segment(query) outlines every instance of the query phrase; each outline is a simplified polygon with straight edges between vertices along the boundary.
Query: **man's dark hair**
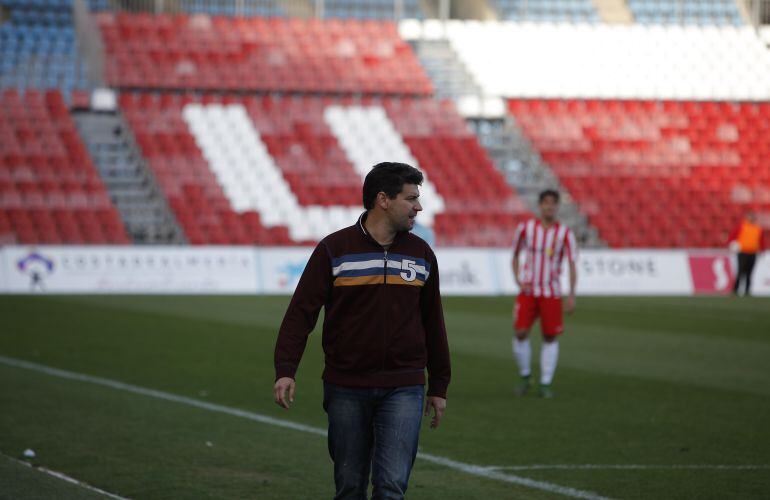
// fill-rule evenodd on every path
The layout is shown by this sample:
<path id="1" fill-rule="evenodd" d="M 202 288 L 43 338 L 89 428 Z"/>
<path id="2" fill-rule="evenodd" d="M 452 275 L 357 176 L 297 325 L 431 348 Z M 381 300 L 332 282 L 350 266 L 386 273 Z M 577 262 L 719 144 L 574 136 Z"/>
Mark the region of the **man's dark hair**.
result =
<path id="1" fill-rule="evenodd" d="M 412 184 L 421 185 L 423 180 L 423 175 L 419 170 L 414 167 L 404 163 L 392 162 L 383 162 L 374 166 L 366 176 L 364 181 L 363 190 L 363 202 L 364 208 L 368 210 L 373 208 L 378 193 L 383 192 L 391 199 L 395 198 L 402 190 L 404 184 Z"/>
<path id="2" fill-rule="evenodd" d="M 541 203 L 548 197 L 552 197 L 556 203 L 559 203 L 560 199 L 560 195 L 558 191 L 551 189 L 546 189 L 539 194 L 539 203 Z"/>

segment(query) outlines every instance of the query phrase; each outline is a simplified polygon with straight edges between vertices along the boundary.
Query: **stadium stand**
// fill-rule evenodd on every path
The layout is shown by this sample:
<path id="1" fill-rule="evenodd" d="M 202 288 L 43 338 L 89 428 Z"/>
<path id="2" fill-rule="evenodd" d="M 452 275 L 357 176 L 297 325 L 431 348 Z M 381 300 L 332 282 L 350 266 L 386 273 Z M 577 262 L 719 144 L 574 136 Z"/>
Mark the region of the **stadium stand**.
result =
<path id="1" fill-rule="evenodd" d="M 555 22 L 590 23 L 596 23 L 600 21 L 599 14 L 591 0 L 541 0 L 537 1 L 527 0 L 491 0 L 491 5 L 495 7 L 501 20 L 514 21 Z"/>
<path id="2" fill-rule="evenodd" d="M 684 0 L 680 2 L 653 0 L 628 0 L 628 5 L 636 21 L 641 24 L 668 24 L 672 23 L 690 25 L 710 25 L 725 26 L 729 25 L 740 26 L 745 24 L 734 0 Z"/>
<path id="3" fill-rule="evenodd" d="M 770 167 L 765 160 L 770 152 L 770 104 L 690 101 L 574 100 L 510 99 L 509 110 L 542 156 L 552 167 L 611 247 L 718 247 L 724 244 L 728 232 L 748 208 L 770 211 Z"/>
<path id="4" fill-rule="evenodd" d="M 0 0 L 0 8 L 5 10 L 8 17 L 0 26 L 0 87 L 13 88 L 60 89 L 67 100 L 73 90 L 90 88 L 86 62 L 79 56 L 75 41 L 75 34 L 72 15 L 72 0 L 38 0 L 33 2 L 21 0 Z"/>
<path id="5" fill-rule="evenodd" d="M 449 22 L 446 34 L 460 58 L 487 95 L 518 97 L 563 98 L 678 99 L 725 100 L 770 100 L 770 60 L 767 49 L 753 29 L 749 27 L 622 26 L 480 22 Z"/>
<path id="6" fill-rule="evenodd" d="M 88 9 L 93 12 L 104 10 L 109 10 L 111 6 L 109 0 L 88 0 L 87 3 Z"/>
<path id="7" fill-rule="evenodd" d="M 253 211 L 247 211 L 239 215 L 234 212 L 224 194 L 213 172 L 208 165 L 183 119 L 181 95 L 175 94 L 145 94 L 139 95 L 125 94 L 120 96 L 120 106 L 135 135 L 137 142 L 187 239 L 190 244 L 214 243 L 255 244 L 288 244 L 290 240 L 284 228 L 270 231 L 263 226 L 257 213 Z"/>
<path id="8" fill-rule="evenodd" d="M 435 230 L 437 243 L 446 246 L 507 246 L 510 242 L 510 230 L 520 220 L 530 214 L 525 205 L 495 166 L 472 132 L 457 113 L 451 101 L 421 100 L 392 100 L 384 104 L 390 119 L 409 147 L 419 166 L 429 174 L 446 205 L 444 211 L 436 216 Z"/>
<path id="9" fill-rule="evenodd" d="M 208 0 L 204 1 L 200 0 L 190 0 L 180 3 L 180 7 L 185 11 L 191 13 L 199 13 L 213 15 L 244 16 L 248 17 L 257 16 L 272 17 L 285 16 L 286 12 L 278 2 L 261 0 L 257 2 L 251 1 L 246 1 L 241 4 L 230 1 L 219 1 L 219 2 Z"/>
<path id="10" fill-rule="evenodd" d="M 0 239 L 5 243 L 130 243 L 119 215 L 111 202 L 103 184 L 86 151 L 60 92 L 51 90 L 44 94 L 30 89 L 22 96 L 13 88 L 0 95 L 0 156 Z"/>
<path id="11" fill-rule="evenodd" d="M 291 92 L 381 93 L 425 95 L 432 93 L 431 83 L 408 44 L 401 39 L 394 23 L 347 20 L 318 20 L 216 17 L 179 15 L 117 14 L 103 12 L 96 14 L 107 52 L 106 78 L 110 85 L 123 88 L 166 89 L 253 90 Z"/>
<path id="12" fill-rule="evenodd" d="M 363 19 L 369 19 L 392 20 L 399 17 L 401 18 L 422 19 L 424 15 L 421 9 L 419 0 L 403 0 L 400 8 L 391 0 L 360 0 L 356 1 L 344 0 L 324 0 L 324 16 L 328 18 Z"/>
<path id="13" fill-rule="evenodd" d="M 330 231 L 349 224 L 361 212 L 360 183 L 366 169 L 384 157 L 409 161 L 422 167 L 428 176 L 423 191 L 430 194 L 421 220 L 435 230 L 437 242 L 448 245 L 505 245 L 509 236 L 498 231 L 526 215 L 526 209 L 494 167 L 450 102 L 425 99 L 382 98 L 376 101 L 351 98 L 324 98 L 307 96 L 246 98 L 207 96 L 201 99 L 189 96 L 126 93 L 121 96 L 121 105 L 144 153 L 191 243 L 236 243 L 287 244 L 313 242 Z"/>
<path id="14" fill-rule="evenodd" d="M 148 167 L 142 159 L 131 133 L 121 115 L 114 112 L 87 110 L 80 109 L 72 114 L 78 130 L 108 192 L 122 219 L 131 240 L 136 244 L 176 244 L 183 243 L 182 231 L 178 226 Z"/>
<path id="15" fill-rule="evenodd" d="M 150 9 L 166 7 L 175 11 L 191 14 L 206 14 L 216 16 L 227 16 L 250 17 L 258 16 L 267 17 L 283 17 L 288 15 L 279 0 L 243 0 L 238 2 L 231 0 L 176 0 L 163 4 L 145 5 Z M 91 12 L 108 11 L 113 11 L 114 7 L 109 0 L 88 0 L 88 7 Z M 142 7 L 141 3 L 135 2 L 133 8 Z"/>
<path id="16" fill-rule="evenodd" d="M 141 158 L 121 167 L 115 163 L 137 146 L 149 167 L 144 178 L 154 180 L 165 199 L 157 199 L 159 218 L 180 226 L 166 241 L 208 244 L 307 245 L 354 219 L 360 211 L 360 181 L 371 165 L 385 158 L 413 163 L 425 171 L 423 223 L 442 246 L 508 246 L 511 228 L 533 208 L 532 194 L 545 184 L 565 187 L 565 204 L 583 212 L 566 216 L 571 223 L 588 220 L 603 241 L 614 247 L 720 247 L 724 234 L 749 205 L 770 211 L 769 168 L 760 161 L 770 145 L 770 56 L 760 35 L 744 23 L 736 3 L 722 0 L 682 0 L 674 12 L 660 1 L 628 0 L 637 25 L 603 25 L 591 0 L 489 0 L 503 22 L 454 21 L 434 24 L 428 43 L 409 45 L 391 20 L 399 15 L 421 18 L 423 4 L 416 0 L 324 1 L 325 20 L 284 17 L 286 2 L 174 1 L 173 14 L 118 12 L 114 1 L 87 0 L 105 45 L 105 83 L 120 90 L 119 110 L 108 119 L 95 111 L 80 110 L 82 142 L 64 102 L 83 100 L 89 82 L 76 46 L 71 0 L 0 0 L 7 19 L 0 27 L 0 86 L 22 89 L 3 93 L 0 242 L 109 243 L 152 241 L 134 222 L 141 210 L 113 204 L 114 185 L 127 185 L 126 174 L 140 172 Z M 457 112 L 452 100 L 471 95 L 490 103 L 503 96 L 502 116 L 471 117 L 480 139 Z M 128 128 L 124 139 L 99 129 L 101 123 L 124 123 Z M 140 181 L 122 194 L 138 199 L 138 186 Z M 84 144 L 91 148 L 99 168 L 95 168 Z M 504 179 L 529 179 L 526 187 Z M 422 35 L 428 24 L 414 21 Z"/>

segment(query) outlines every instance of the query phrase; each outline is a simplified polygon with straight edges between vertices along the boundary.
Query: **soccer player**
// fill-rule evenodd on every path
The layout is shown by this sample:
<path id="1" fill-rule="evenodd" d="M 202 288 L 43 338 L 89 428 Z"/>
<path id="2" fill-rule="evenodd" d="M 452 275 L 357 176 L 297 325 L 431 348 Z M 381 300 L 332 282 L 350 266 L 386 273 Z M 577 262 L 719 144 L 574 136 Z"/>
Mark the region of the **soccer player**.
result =
<path id="1" fill-rule="evenodd" d="M 321 308 L 325 309 L 322 338 L 325 357 L 323 406 L 328 416 L 328 449 L 334 463 L 335 499 L 366 499 L 371 471 L 372 498 L 403 499 L 417 450 L 423 407 L 426 415 L 433 409 L 432 429 L 438 426 L 446 407 L 446 393 L 450 378 L 450 360 L 439 287 L 439 273 L 435 255 L 426 242 L 410 233 L 421 207 L 418 187 L 424 178 L 420 171 L 406 164 L 388 162 L 375 165 L 365 178 L 363 189 L 364 212 L 355 224 L 329 235 L 318 244 L 307 263 L 281 325 L 275 349 L 275 402 L 288 410 L 295 393 L 295 374 L 310 333 L 314 328 Z M 428 374 L 427 398 L 424 389 L 426 367 Z"/>
<path id="2" fill-rule="evenodd" d="M 559 352 L 558 336 L 563 333 L 563 321 L 560 279 L 562 261 L 566 256 L 569 267 L 569 293 L 565 307 L 568 314 L 575 310 L 576 265 L 577 249 L 574 234 L 569 228 L 556 220 L 560 196 L 556 190 L 545 190 L 539 194 L 539 217 L 520 223 L 516 229 L 513 244 L 513 273 L 520 290 L 515 302 L 513 314 L 514 322 L 513 354 L 518 366 L 521 380 L 515 391 L 521 397 L 531 389 L 531 347 L 529 335 L 535 320 L 539 318 L 543 339 L 540 356 L 540 396 L 547 398 L 553 397 L 551 386 L 557 364 Z M 520 266 L 520 257 L 524 255 L 524 265 Z"/>
<path id="3" fill-rule="evenodd" d="M 755 214 L 749 211 L 741 223 L 731 234 L 729 238 L 731 248 L 735 248 L 738 252 L 738 271 L 733 288 L 733 294 L 737 296 L 739 291 L 741 281 L 743 280 L 745 285 L 745 296 L 750 295 L 751 279 L 758 253 L 762 251 L 764 245 L 762 229 L 757 223 Z"/>

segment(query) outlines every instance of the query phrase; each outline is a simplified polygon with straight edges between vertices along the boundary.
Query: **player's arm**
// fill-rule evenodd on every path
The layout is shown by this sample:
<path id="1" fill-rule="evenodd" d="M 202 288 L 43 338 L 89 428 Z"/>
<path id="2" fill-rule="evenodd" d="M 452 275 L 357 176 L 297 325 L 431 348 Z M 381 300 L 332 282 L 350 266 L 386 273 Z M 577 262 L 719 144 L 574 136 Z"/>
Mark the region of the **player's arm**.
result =
<path id="1" fill-rule="evenodd" d="M 308 337 L 315 327 L 321 308 L 325 302 L 331 287 L 331 267 L 330 256 L 325 243 L 321 241 L 313 252 L 303 272 L 291 301 L 288 307 L 281 325 L 275 347 L 274 359 L 276 378 L 273 393 L 275 403 L 287 410 L 293 402 L 295 391 L 295 374 L 305 349 Z"/>
<path id="2" fill-rule="evenodd" d="M 438 427 L 446 409 L 446 394 L 451 376 L 451 363 L 440 292 L 438 264 L 434 254 L 430 259 L 431 264 L 429 276 L 421 290 L 420 304 L 423 326 L 425 333 L 427 356 L 428 386 L 425 410 L 425 416 L 429 415 L 433 411 L 430 427 L 434 428 Z"/>
<path id="3" fill-rule="evenodd" d="M 576 263 L 572 260 L 568 260 L 569 280 L 569 293 L 566 306 L 566 312 L 570 313 L 574 312 L 576 305 L 576 290 L 577 274 Z"/>
<path id="4" fill-rule="evenodd" d="M 520 223 L 517 228 L 514 237 L 513 248 L 512 269 L 515 282 L 519 286 L 520 291 L 525 292 L 527 291 L 528 285 L 522 283 L 520 279 L 520 253 L 524 243 L 524 224 Z"/>
<path id="5" fill-rule="evenodd" d="M 515 251 L 513 256 L 512 265 L 514 279 L 517 285 L 521 288 L 521 285 L 519 277 L 520 264 L 519 259 L 519 252 Z"/>
<path id="6" fill-rule="evenodd" d="M 576 239 L 573 232 L 569 230 L 566 236 L 566 245 L 569 276 L 569 294 L 567 300 L 565 309 L 568 314 L 574 312 L 576 305 L 577 260 L 577 248 Z"/>

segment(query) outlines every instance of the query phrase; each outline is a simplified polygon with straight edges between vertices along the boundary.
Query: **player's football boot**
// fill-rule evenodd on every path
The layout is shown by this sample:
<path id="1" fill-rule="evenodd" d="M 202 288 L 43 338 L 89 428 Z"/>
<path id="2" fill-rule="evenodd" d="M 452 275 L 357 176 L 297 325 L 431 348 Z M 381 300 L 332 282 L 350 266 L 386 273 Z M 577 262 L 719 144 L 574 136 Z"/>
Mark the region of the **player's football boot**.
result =
<path id="1" fill-rule="evenodd" d="M 551 385 L 540 385 L 539 388 L 539 396 L 545 399 L 550 399 L 554 397 L 554 394 L 550 386 Z"/>
<path id="2" fill-rule="evenodd" d="M 518 397 L 525 396 L 529 391 L 531 387 L 530 376 L 525 376 L 527 377 L 522 377 L 514 390 L 514 394 Z"/>

